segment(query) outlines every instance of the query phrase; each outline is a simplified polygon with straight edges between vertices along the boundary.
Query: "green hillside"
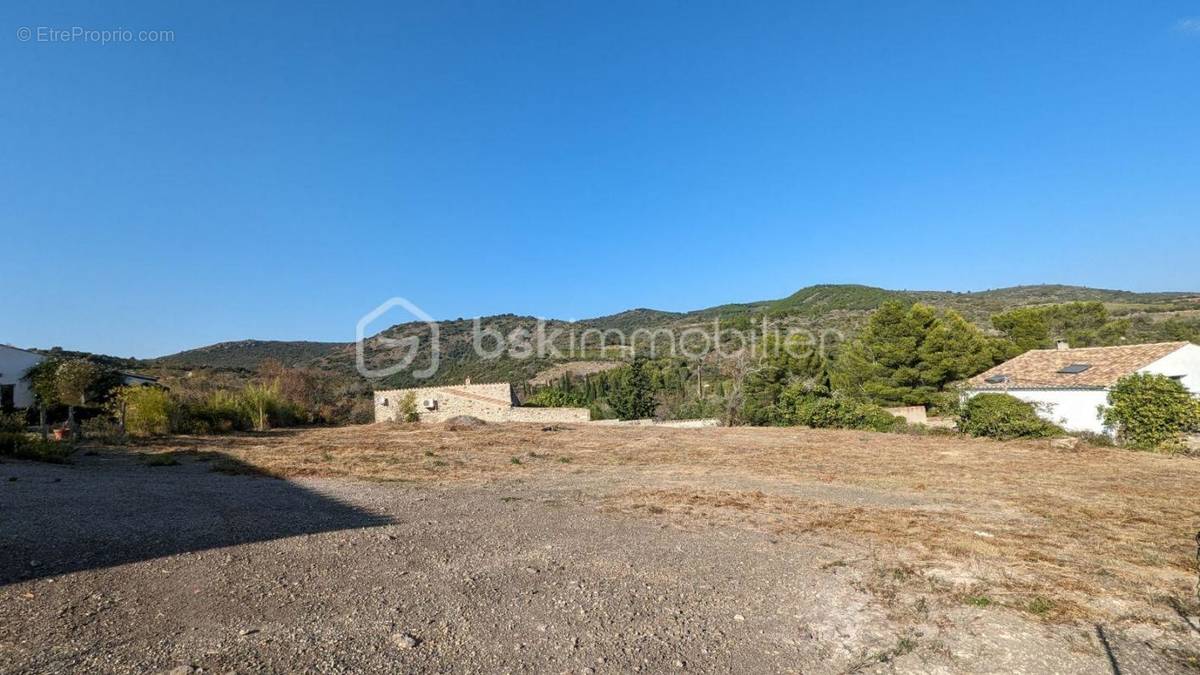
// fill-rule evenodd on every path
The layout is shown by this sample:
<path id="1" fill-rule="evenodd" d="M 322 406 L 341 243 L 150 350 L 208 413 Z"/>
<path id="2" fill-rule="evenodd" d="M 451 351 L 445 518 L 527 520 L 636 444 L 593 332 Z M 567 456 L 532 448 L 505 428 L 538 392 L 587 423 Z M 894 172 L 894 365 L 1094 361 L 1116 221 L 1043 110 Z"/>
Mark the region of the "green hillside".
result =
<path id="1" fill-rule="evenodd" d="M 546 331 L 561 333 L 555 345 L 567 355 L 558 359 L 552 350 L 523 359 L 481 359 L 476 355 L 472 342 L 474 321 L 467 319 L 439 322 L 441 333 L 440 368 L 430 384 L 460 381 L 466 376 L 479 381 L 522 381 L 563 360 L 621 358 L 621 350 L 583 351 L 576 340 L 587 331 L 620 331 L 628 335 L 638 328 L 649 330 L 709 325 L 718 317 L 724 326 L 747 328 L 765 318 L 788 326 L 855 333 L 874 309 L 889 300 L 923 303 L 954 310 L 988 331 L 992 315 L 1014 308 L 1084 301 L 1103 302 L 1112 317 L 1129 319 L 1128 340 L 1193 339 L 1200 337 L 1200 293 L 1143 293 L 1060 285 L 1031 285 L 972 292 L 892 290 L 855 284 L 831 285 L 809 286 L 778 300 L 728 304 L 686 312 L 672 312 L 641 308 L 576 322 L 546 321 Z M 277 360 L 288 366 L 311 368 L 357 378 L 354 343 L 247 340 L 215 344 L 155 359 L 141 365 L 174 368 L 256 369 L 267 359 Z M 378 338 L 423 337 L 414 364 L 429 364 L 430 354 L 426 327 L 421 323 L 405 323 L 386 328 L 367 342 L 367 364 L 375 368 L 399 361 L 405 349 L 385 346 Z M 539 321 L 533 317 L 507 314 L 482 318 L 480 322 L 506 336 L 521 328 L 532 332 Z M 417 383 L 409 373 L 397 373 L 380 381 L 390 386 L 405 386 Z"/>
<path id="2" fill-rule="evenodd" d="M 270 359 L 277 360 L 290 367 L 306 365 L 325 356 L 345 344 L 324 342 L 243 340 L 214 344 L 150 360 L 153 364 L 170 367 L 198 367 L 256 369 L 265 361 Z"/>

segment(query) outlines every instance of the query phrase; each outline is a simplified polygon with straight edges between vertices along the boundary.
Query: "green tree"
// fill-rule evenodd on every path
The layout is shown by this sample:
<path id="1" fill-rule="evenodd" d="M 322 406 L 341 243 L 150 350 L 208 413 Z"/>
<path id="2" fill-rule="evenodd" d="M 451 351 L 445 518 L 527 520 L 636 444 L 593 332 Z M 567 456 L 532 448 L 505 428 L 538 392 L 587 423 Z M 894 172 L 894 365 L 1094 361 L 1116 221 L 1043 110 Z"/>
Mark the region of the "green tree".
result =
<path id="1" fill-rule="evenodd" d="M 1065 340 L 1073 346 L 1083 347 L 1119 344 L 1128 336 L 1132 324 L 1126 319 L 1112 319 L 1104 305 L 1099 302 L 1074 302 L 1047 306 L 1016 308 L 992 317 L 992 323 L 1011 343 L 1009 357 L 1034 349 L 1051 349 L 1057 339 Z"/>
<path id="2" fill-rule="evenodd" d="M 952 383 L 983 371 L 1004 357 L 996 341 L 987 337 L 952 310 L 941 312 L 920 303 L 908 306 L 896 301 L 888 301 L 872 314 L 865 329 L 843 349 L 833 368 L 832 379 L 834 389 L 855 398 L 865 399 L 881 405 L 927 405 L 935 407 L 948 407 L 954 398 L 948 390 Z"/>
<path id="3" fill-rule="evenodd" d="M 75 415 L 76 407 L 86 405 L 89 401 L 89 395 L 94 393 L 95 388 L 102 380 L 104 373 L 100 367 L 85 359 L 75 359 L 59 363 L 54 380 L 57 401 L 62 404 L 68 406 L 68 422 L 73 438 L 77 436 L 78 431 Z"/>
<path id="4" fill-rule="evenodd" d="M 60 360 L 49 358 L 40 362 L 27 370 L 22 379 L 28 382 L 38 408 L 40 429 L 43 441 L 48 439 L 47 413 L 49 408 L 58 403 L 58 389 L 56 379 Z"/>
<path id="5" fill-rule="evenodd" d="M 785 425 L 794 423 L 790 418 L 794 406 L 789 401 L 802 396 L 828 396 L 830 391 L 828 362 L 818 350 L 801 342 L 803 336 L 795 335 L 783 339 L 768 334 L 761 345 L 761 357 L 753 370 L 746 375 L 742 391 L 741 422 L 754 425 Z"/>
<path id="6" fill-rule="evenodd" d="M 609 395 L 609 402 L 617 416 L 624 420 L 642 419 L 654 416 L 655 404 L 646 358 L 640 356 L 635 358 L 630 365 L 620 369 L 621 372 L 615 388 Z"/>
<path id="7" fill-rule="evenodd" d="M 1050 328 L 1043 308 L 1017 308 L 1004 313 L 993 315 L 992 320 L 993 326 L 1015 345 L 1008 355 L 1015 356 L 1030 350 L 1046 348 L 1051 344 Z"/>
<path id="8" fill-rule="evenodd" d="M 1163 375 L 1137 373 L 1120 379 L 1107 396 L 1109 405 L 1103 412 L 1105 425 L 1115 431 L 1123 444 L 1140 449 L 1173 449 L 1181 446 L 1184 434 L 1200 429 L 1200 404 L 1181 383 Z"/>
<path id="9" fill-rule="evenodd" d="M 984 371 L 1005 358 L 997 341 L 985 335 L 956 312 L 948 311 L 939 315 L 925 336 L 919 349 L 921 379 L 924 384 L 943 390 L 948 384 L 962 380 Z"/>

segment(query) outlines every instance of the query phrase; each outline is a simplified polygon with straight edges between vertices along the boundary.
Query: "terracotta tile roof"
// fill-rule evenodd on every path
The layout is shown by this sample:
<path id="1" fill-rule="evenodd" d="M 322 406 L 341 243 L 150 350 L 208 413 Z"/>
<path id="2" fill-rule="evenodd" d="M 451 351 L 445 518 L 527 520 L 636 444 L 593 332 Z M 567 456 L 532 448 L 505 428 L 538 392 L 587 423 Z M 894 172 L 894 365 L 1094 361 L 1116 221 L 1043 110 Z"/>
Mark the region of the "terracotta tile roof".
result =
<path id="1" fill-rule="evenodd" d="M 1160 343 L 1088 348 L 1031 350 L 968 380 L 966 388 L 996 390 L 1035 388 L 1075 389 L 1080 388 L 1106 388 L 1115 384 L 1120 378 L 1133 373 L 1189 344 L 1188 342 Z M 1074 374 L 1060 373 L 1061 369 L 1075 364 L 1088 365 L 1087 369 Z M 1005 381 L 987 382 L 1003 375 Z"/>

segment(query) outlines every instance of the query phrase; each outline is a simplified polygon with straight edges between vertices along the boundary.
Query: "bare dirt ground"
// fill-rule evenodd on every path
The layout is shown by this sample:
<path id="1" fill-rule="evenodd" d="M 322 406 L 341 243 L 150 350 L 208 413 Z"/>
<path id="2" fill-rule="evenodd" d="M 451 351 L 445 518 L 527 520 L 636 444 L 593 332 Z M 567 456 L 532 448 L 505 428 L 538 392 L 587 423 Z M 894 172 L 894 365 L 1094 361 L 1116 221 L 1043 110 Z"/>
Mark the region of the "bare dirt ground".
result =
<path id="1" fill-rule="evenodd" d="M 101 448 L 65 467 L 10 461 L 0 464 L 0 671 L 329 671 L 616 672 L 673 670 L 777 672 L 1200 672 L 1200 608 L 1195 597 L 1200 461 L 1107 449 L 1056 450 L 1045 444 L 793 429 L 693 429 L 496 425 L 458 431 L 402 424 L 216 437 L 176 438 L 129 448 Z"/>

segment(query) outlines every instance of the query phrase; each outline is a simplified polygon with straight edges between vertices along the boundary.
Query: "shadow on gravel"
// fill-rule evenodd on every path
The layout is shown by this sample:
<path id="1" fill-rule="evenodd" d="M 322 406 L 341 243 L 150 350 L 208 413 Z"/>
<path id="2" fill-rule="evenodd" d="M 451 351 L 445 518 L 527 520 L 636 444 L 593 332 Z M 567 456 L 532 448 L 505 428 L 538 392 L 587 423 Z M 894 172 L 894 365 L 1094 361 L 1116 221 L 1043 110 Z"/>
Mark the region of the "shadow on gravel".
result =
<path id="1" fill-rule="evenodd" d="M 77 457 L 74 465 L 66 466 L 7 461 L 0 465 L 0 585 L 37 578 L 116 565 L 187 552 L 308 534 L 391 524 L 392 520 L 309 490 L 294 482 L 252 475 L 254 469 L 226 455 L 213 462 L 182 454 L 178 465 L 149 466 L 129 454 L 123 455 Z"/>

